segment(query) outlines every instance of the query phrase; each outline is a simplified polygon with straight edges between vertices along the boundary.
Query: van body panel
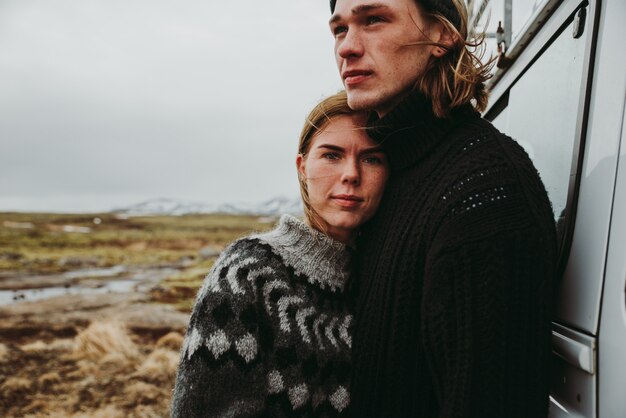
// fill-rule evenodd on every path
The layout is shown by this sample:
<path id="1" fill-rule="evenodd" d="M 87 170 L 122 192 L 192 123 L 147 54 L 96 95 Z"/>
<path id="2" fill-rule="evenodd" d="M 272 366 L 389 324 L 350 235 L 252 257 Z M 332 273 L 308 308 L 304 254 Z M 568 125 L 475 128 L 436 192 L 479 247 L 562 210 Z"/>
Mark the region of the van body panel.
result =
<path id="1" fill-rule="evenodd" d="M 626 396 L 624 390 L 626 386 L 626 275 L 626 215 L 626 159 L 626 118 L 624 118 L 622 128 L 622 145 L 620 154 L 613 220 L 611 224 L 611 231 L 604 289 L 599 337 L 600 354 L 598 360 L 598 381 L 599 414 L 603 417 L 621 417 L 626 416 Z"/>
<path id="2" fill-rule="evenodd" d="M 596 366 L 596 338 L 572 330 L 554 323 L 552 337 L 553 353 L 570 364 L 592 375 L 595 373 Z"/>
<path id="3" fill-rule="evenodd" d="M 626 53 L 626 0 L 565 0 L 561 2 L 544 1 L 541 6 L 556 6 L 549 14 L 538 10 L 535 16 L 548 21 L 529 23 L 529 28 L 541 28 L 535 33 L 521 34 L 515 58 L 510 68 L 499 70 L 491 86 L 492 100 L 486 114 L 497 128 L 510 135 L 526 148 L 537 167 L 557 210 L 563 206 L 563 184 L 570 183 L 563 217 L 569 220 L 561 230 L 564 272 L 555 288 L 550 417 L 626 418 L 626 269 Z M 585 48 L 572 42 L 577 12 L 582 6 L 587 9 Z M 559 153 L 542 143 L 557 132 L 565 137 L 554 139 L 573 148 L 563 148 L 563 161 L 557 159 Z M 562 164 L 571 156 L 570 173 Z M 583 72 L 580 79 L 571 76 L 581 68 Z M 562 178 L 562 184 L 555 182 L 553 178 Z"/>
<path id="4" fill-rule="evenodd" d="M 578 199 L 576 222 L 568 264 L 557 294 L 556 320 L 597 336 L 600 316 L 600 305 L 611 219 L 618 156 L 623 117 L 624 94 L 626 87 L 626 68 L 623 53 L 616 53 L 616 48 L 623 51 L 624 29 L 625 1 L 605 1 L 601 3 L 594 69 L 591 85 L 587 133 Z"/>
<path id="5" fill-rule="evenodd" d="M 605 91 L 597 91 L 594 84 L 599 76 L 593 71 L 597 63 L 594 59 L 595 35 L 599 4 L 593 1 L 567 0 L 562 2 L 519 55 L 513 65 L 503 73 L 493 87 L 492 106 L 498 109 L 498 100 L 505 100 L 506 104 L 493 120 L 497 128 L 510 135 L 524 147 L 535 164 L 545 184 L 557 218 L 562 221 L 561 248 L 564 273 L 555 287 L 555 321 L 592 335 L 597 334 L 601 295 L 613 194 L 616 160 L 603 159 L 600 165 L 597 156 L 615 156 L 619 138 L 615 136 L 607 141 L 587 140 L 602 130 L 598 125 L 607 121 L 593 119 L 598 112 L 597 105 Z M 575 14 L 583 7 L 587 12 L 582 38 L 574 38 L 573 29 L 577 24 Z M 581 188 L 576 188 L 578 180 Z"/>

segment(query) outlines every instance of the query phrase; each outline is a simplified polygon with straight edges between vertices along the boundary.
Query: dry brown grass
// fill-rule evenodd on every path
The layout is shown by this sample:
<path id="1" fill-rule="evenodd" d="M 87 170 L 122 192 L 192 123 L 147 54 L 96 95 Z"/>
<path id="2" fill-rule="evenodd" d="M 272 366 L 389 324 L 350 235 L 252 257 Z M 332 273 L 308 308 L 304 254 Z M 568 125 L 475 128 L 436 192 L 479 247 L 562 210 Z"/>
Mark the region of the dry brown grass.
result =
<path id="1" fill-rule="evenodd" d="M 163 394 L 161 390 L 154 385 L 139 381 L 126 386 L 124 390 L 125 398 L 128 405 L 139 405 L 154 404 Z"/>
<path id="2" fill-rule="evenodd" d="M 157 265 L 161 263 L 177 263 L 183 258 L 191 258 L 198 262 L 198 251 L 205 246 L 223 247 L 235 239 L 251 232 L 270 229 L 271 225 L 254 216 L 214 215 L 168 216 L 135 217 L 128 219 L 121 219 L 112 214 L 88 214 L 82 215 L 18 213 L 0 213 L 0 254 L 9 254 L 9 257 L 0 257 L 0 268 L 8 271 L 37 272 L 53 272 L 66 271 L 79 266 L 63 263 L 62 259 L 91 260 L 84 267 L 92 266 L 103 267 L 124 264 Z M 89 227 L 91 232 L 79 234 L 63 232 L 66 225 Z M 16 223 L 31 223 L 32 228 L 24 229 L 8 227 Z M 96 225 L 92 222 L 97 215 L 102 222 Z"/>
<path id="3" fill-rule="evenodd" d="M 175 351 L 179 351 L 185 338 L 180 333 L 176 332 L 170 332 L 159 339 L 156 343 L 156 348 L 168 348 Z"/>
<path id="4" fill-rule="evenodd" d="M 179 356 L 178 352 L 163 348 L 158 348 L 152 352 L 140 366 L 134 376 L 150 382 L 168 382 L 175 378 L 175 376 L 179 360 Z"/>
<path id="5" fill-rule="evenodd" d="M 119 418 L 154 418 L 167 416 L 183 336 L 174 325 L 169 334 L 151 333 L 134 329 L 134 334 L 119 324 L 105 322 L 92 324 L 85 330 L 86 321 L 59 324 L 66 332 L 43 332 L 36 335 L 23 335 L 18 341 L 9 336 L 0 336 L 0 417 Z M 153 217 L 121 219 L 109 214 L 97 215 L 103 222 L 93 224 L 94 215 L 20 214 L 0 214 L 0 255 L 0 270 L 41 274 L 85 268 L 119 265 L 136 266 L 174 266 L 181 271 L 162 283 L 164 297 L 153 300 L 168 303 L 188 312 L 204 276 L 210 269 L 216 254 L 229 242 L 254 230 L 261 231 L 272 227 L 254 217 L 220 216 Z M 86 234 L 67 233 L 54 226 L 72 225 L 90 227 L 92 232 Z M 29 222 L 34 225 L 30 230 L 3 227 L 4 220 L 12 222 Z"/>
<path id="6" fill-rule="evenodd" d="M 77 362 L 75 369 L 67 374 L 67 377 L 72 380 L 81 379 L 87 376 L 92 376 L 100 374 L 100 369 L 98 365 L 92 361 L 88 360 L 82 360 Z"/>
<path id="7" fill-rule="evenodd" d="M 26 395 L 30 393 L 33 388 L 32 382 L 28 379 L 20 377 L 8 377 L 0 386 L 0 394 L 4 400 L 10 402 L 15 399 Z"/>
<path id="8" fill-rule="evenodd" d="M 69 338 L 65 338 L 61 339 L 56 339 L 52 341 L 49 345 L 49 349 L 52 351 L 66 352 L 70 352 L 73 351 L 75 344 L 74 340 Z"/>
<path id="9" fill-rule="evenodd" d="M 117 322 L 95 322 L 71 339 L 58 339 L 46 342 L 40 340 L 16 347 L 1 345 L 6 357 L 11 353 L 11 364 L 0 365 L 0 374 L 15 375 L 0 384 L 0 416 L 40 418 L 47 417 L 72 418 L 92 417 L 113 418 L 123 417 L 136 418 L 167 417 L 172 389 L 179 360 L 179 349 L 183 336 L 177 332 L 170 332 L 156 341 L 148 342 L 136 336 L 132 338 L 126 328 Z M 14 368 L 13 363 L 27 366 Z"/>
<path id="10" fill-rule="evenodd" d="M 93 410 L 86 412 L 80 412 L 70 415 L 72 416 L 64 415 L 59 415 L 60 417 L 75 418 L 124 418 L 128 415 L 123 411 L 112 405 L 109 405 L 101 409 Z"/>
<path id="11" fill-rule="evenodd" d="M 49 372 L 44 374 L 39 377 L 37 381 L 40 389 L 44 391 L 48 391 L 55 385 L 62 382 L 61 376 L 58 373 L 53 371 L 54 372 Z"/>
<path id="12" fill-rule="evenodd" d="M 49 350 L 49 346 L 44 342 L 40 340 L 34 342 L 23 345 L 19 348 L 24 352 L 30 354 L 39 355 L 43 353 L 48 350 Z"/>
<path id="13" fill-rule="evenodd" d="M 116 323 L 106 322 L 93 323 L 85 329 L 86 320 L 60 324 L 64 332 L 43 332 L 14 339 L 9 336 L 0 336 L 0 417 L 117 418 L 154 418 L 167 416 L 183 337 L 179 329 L 173 326 L 170 333 L 163 336 L 161 329 L 155 333 L 135 329 L 131 331 Z M 0 214 L 0 253 L 10 255 L 0 258 L 0 270 L 41 274 L 77 269 L 118 265 L 137 266 L 174 266 L 181 271 L 162 283 L 164 297 L 152 301 L 170 303 L 188 312 L 204 277 L 210 269 L 216 255 L 201 249 L 213 246 L 215 254 L 230 241 L 253 230 L 265 230 L 272 226 L 252 217 L 218 216 L 152 217 L 123 220 L 107 214 L 99 215 L 103 223 L 93 224 L 94 215 Z M 92 228 L 89 234 L 67 233 L 51 226 L 74 225 Z M 4 228 L 3 220 L 33 223 L 32 229 Z"/>
<path id="14" fill-rule="evenodd" d="M 3 363 L 8 361 L 9 359 L 9 352 L 8 347 L 4 344 L 0 343 L 0 363 Z"/>
<path id="15" fill-rule="evenodd" d="M 23 412 L 26 414 L 25 417 L 34 417 L 41 416 L 46 413 L 47 402 L 41 399 L 35 399 L 35 400 L 25 407 L 24 406 Z M 31 416 L 31 413 L 36 414 Z"/>
<path id="16" fill-rule="evenodd" d="M 75 338 L 75 343 L 73 354 L 79 359 L 86 359 L 97 362 L 128 363 L 132 363 L 138 360 L 140 355 L 138 348 L 130 338 L 126 330 L 122 324 L 114 321 L 99 321 L 93 323 L 86 329 L 78 334 Z"/>

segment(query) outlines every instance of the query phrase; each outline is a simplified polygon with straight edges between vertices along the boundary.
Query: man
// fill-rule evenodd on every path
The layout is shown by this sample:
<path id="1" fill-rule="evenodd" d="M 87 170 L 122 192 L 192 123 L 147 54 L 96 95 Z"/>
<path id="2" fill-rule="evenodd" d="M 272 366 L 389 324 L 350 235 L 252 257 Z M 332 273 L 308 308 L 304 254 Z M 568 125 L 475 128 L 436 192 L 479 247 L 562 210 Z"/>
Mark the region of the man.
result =
<path id="1" fill-rule="evenodd" d="M 550 292 L 555 269 L 556 240 L 553 215 L 547 193 L 525 151 L 478 115 L 487 103 L 485 84 L 489 72 L 467 48 L 467 14 L 459 0 L 331 0 L 330 28 L 335 38 L 335 56 L 351 108 L 371 110 L 368 134 L 385 148 L 392 172 L 379 212 L 364 230 L 359 245 L 359 274 L 356 281 L 356 303 L 353 345 L 352 414 L 357 417 L 546 417 L 548 409 L 550 342 Z"/>

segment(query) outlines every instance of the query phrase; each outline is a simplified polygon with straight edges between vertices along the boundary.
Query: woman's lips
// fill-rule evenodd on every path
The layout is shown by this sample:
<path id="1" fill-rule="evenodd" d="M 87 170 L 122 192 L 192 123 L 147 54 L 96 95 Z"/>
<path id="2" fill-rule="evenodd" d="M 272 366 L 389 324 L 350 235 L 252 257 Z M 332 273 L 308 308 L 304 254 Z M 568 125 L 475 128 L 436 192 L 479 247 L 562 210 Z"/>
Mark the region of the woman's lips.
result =
<path id="1" fill-rule="evenodd" d="M 363 198 L 353 195 L 335 195 L 331 198 L 340 206 L 346 208 L 353 208 L 359 206 L 364 200 Z"/>

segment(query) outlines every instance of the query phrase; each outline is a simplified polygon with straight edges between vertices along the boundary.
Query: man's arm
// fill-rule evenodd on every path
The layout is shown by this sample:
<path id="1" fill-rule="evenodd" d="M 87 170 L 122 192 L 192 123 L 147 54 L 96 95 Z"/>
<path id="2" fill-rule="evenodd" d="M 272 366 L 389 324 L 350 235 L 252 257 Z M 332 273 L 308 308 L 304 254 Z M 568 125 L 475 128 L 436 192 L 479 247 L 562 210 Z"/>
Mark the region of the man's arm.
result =
<path id="1" fill-rule="evenodd" d="M 425 286 L 423 295 L 422 328 L 429 366 L 440 406 L 441 417 L 511 417 L 530 418 L 547 416 L 549 387 L 550 333 L 550 291 L 554 267 L 551 235 L 533 226 L 521 228 L 497 231 L 474 240 L 456 236 L 454 241 L 438 247 L 427 261 Z"/>

